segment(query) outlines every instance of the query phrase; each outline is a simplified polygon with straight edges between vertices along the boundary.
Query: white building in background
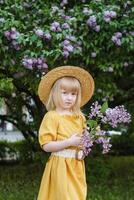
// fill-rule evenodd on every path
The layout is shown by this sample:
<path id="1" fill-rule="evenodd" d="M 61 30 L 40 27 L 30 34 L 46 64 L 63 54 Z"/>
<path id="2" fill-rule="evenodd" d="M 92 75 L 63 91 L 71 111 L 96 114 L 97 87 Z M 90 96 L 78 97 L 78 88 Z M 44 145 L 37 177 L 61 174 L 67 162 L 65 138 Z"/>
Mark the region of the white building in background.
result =
<path id="1" fill-rule="evenodd" d="M 9 122 L 5 122 L 1 120 L 0 121 L 0 131 L 6 132 L 7 131 L 16 131 L 16 127 L 11 123 Z M 22 111 L 23 115 L 22 120 L 25 121 L 26 124 L 28 124 L 28 123 L 33 121 L 33 119 L 31 115 L 29 113 L 26 107 L 24 106 L 23 105 Z M 0 115 L 5 115 L 9 112 L 8 111 L 6 104 L 2 103 L 4 104 L 0 107 Z M 31 100 L 31 104 L 33 103 Z"/>
<path id="2" fill-rule="evenodd" d="M 12 123 L 8 122 L 5 122 L 1 120 L 0 123 L 0 131 L 6 132 L 7 131 L 13 131 L 14 127 Z M 7 108 L 5 104 L 3 102 L 3 104 L 0 108 L 0 115 L 6 115 L 7 113 Z"/>
<path id="3" fill-rule="evenodd" d="M 17 130 L 17 129 L 13 124 L 9 122 L 5 122 L 1 120 L 0 121 L 0 141 L 16 142 L 17 141 L 23 140 L 25 139 L 21 132 Z M 33 119 L 31 115 L 29 113 L 26 107 L 24 106 L 22 110 L 23 115 L 24 113 L 22 120 L 26 122 L 24 123 L 28 123 L 32 121 L 33 121 Z M 8 111 L 6 106 L 3 102 L 3 104 L 0 108 L 0 115 L 6 115 Z"/>

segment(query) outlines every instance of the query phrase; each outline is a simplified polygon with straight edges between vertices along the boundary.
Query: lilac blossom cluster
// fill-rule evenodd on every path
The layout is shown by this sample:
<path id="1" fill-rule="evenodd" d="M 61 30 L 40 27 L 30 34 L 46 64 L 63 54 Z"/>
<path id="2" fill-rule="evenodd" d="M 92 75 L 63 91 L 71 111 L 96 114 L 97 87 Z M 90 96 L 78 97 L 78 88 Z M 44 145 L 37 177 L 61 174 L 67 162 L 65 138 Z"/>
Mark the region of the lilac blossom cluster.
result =
<path id="1" fill-rule="evenodd" d="M 61 43 L 61 45 L 63 49 L 62 55 L 67 59 L 72 52 L 77 49 L 77 50 L 82 51 L 81 47 L 79 42 L 76 42 L 76 38 L 73 36 L 67 36 L 65 40 Z"/>
<path id="2" fill-rule="evenodd" d="M 68 4 L 68 0 L 62 0 L 60 4 L 61 7 L 63 7 L 67 5 Z"/>
<path id="3" fill-rule="evenodd" d="M 93 10 L 92 9 L 88 9 L 86 6 L 84 9 L 83 7 L 83 14 L 88 15 L 89 15 L 93 14 Z"/>
<path id="4" fill-rule="evenodd" d="M 18 37 L 19 39 L 20 33 L 16 30 L 17 29 L 13 27 L 13 28 L 10 29 L 12 30 L 6 31 L 5 30 L 4 34 L 7 39 L 8 40 L 12 43 L 10 44 L 15 48 L 13 49 L 20 50 L 20 46 L 17 41 Z"/>
<path id="5" fill-rule="evenodd" d="M 98 132 L 97 130 L 94 137 L 96 137 L 95 142 L 95 143 L 100 144 L 102 144 L 103 151 L 101 152 L 104 154 L 109 152 L 112 146 L 112 144 L 110 144 L 110 140 L 111 138 L 107 136 L 106 135 L 106 131 L 102 130 L 98 130 Z"/>
<path id="6" fill-rule="evenodd" d="M 121 42 L 122 34 L 121 32 L 116 32 L 112 37 L 112 39 L 111 39 L 113 42 L 114 43 L 118 46 L 121 46 Z"/>
<path id="7" fill-rule="evenodd" d="M 52 30 L 50 31 L 57 32 L 61 32 L 62 30 L 59 22 L 54 21 L 51 25 L 50 29 Z"/>
<path id="8" fill-rule="evenodd" d="M 39 69 L 47 69 L 48 67 L 48 65 L 46 63 L 46 59 L 41 57 L 37 58 L 29 58 L 26 56 L 25 56 L 22 61 L 23 66 L 26 68 L 31 70 L 35 68 L 35 67 Z"/>
<path id="9" fill-rule="evenodd" d="M 89 115 L 90 120 L 91 119 L 95 117 L 102 117 L 101 109 L 101 105 L 99 105 L 98 101 L 95 101 L 91 106 L 91 108 L 90 106 L 91 111 Z"/>
<path id="10" fill-rule="evenodd" d="M 131 121 L 131 117 L 130 115 L 124 107 L 123 105 L 119 106 L 116 106 L 116 107 L 112 109 L 113 108 L 108 108 L 105 113 L 105 115 L 102 119 L 103 124 L 104 123 L 108 123 L 110 125 L 114 128 L 116 128 L 118 124 L 125 123 L 130 123 Z"/>
<path id="11" fill-rule="evenodd" d="M 107 10 L 105 12 L 104 10 L 103 17 L 104 21 L 106 22 L 110 22 L 112 18 L 113 19 L 117 17 L 117 13 L 115 11 L 111 11 Z"/>
<path id="12" fill-rule="evenodd" d="M 116 128 L 119 124 L 124 123 L 130 123 L 131 121 L 131 116 L 124 107 L 123 105 L 119 106 L 117 106 L 114 108 L 107 108 L 103 114 L 101 110 L 102 108 L 102 107 L 97 101 L 95 102 L 91 105 L 91 111 L 89 115 L 89 119 L 92 119 L 97 118 L 100 122 L 101 123 L 107 124 L 114 128 Z"/>
<path id="13" fill-rule="evenodd" d="M 114 128 L 118 127 L 116 126 L 123 123 L 128 123 L 131 121 L 131 117 L 130 115 L 124 107 L 123 105 L 121 106 L 117 106 L 114 108 L 108 108 L 108 106 L 106 102 L 101 106 L 100 104 L 99 106 L 98 100 L 91 105 L 90 113 L 88 117 L 87 123 L 90 127 L 90 130 L 86 129 L 83 132 L 80 145 L 79 145 L 83 151 L 84 156 L 86 156 L 90 153 L 92 149 L 95 144 L 101 144 L 102 146 L 102 153 L 104 154 L 109 152 L 111 148 L 110 139 L 111 139 L 107 134 L 106 130 L 102 130 L 101 127 L 102 124 L 105 124 L 113 128 Z"/>
<path id="14" fill-rule="evenodd" d="M 91 15 L 87 21 L 87 25 L 95 31 L 98 32 L 100 31 L 100 25 L 97 25 L 96 16 L 95 15 Z"/>
<path id="15" fill-rule="evenodd" d="M 87 155 L 91 152 L 93 144 L 93 140 L 91 138 L 87 129 L 84 129 L 83 133 L 81 138 L 80 147 L 82 147 L 84 155 L 85 156 L 89 156 Z"/>
<path id="16" fill-rule="evenodd" d="M 35 33 L 38 37 L 48 41 L 51 40 L 51 34 L 48 32 L 44 33 L 46 32 L 42 32 L 44 31 L 40 29 L 36 29 L 35 32 Z"/>
<path id="17" fill-rule="evenodd" d="M 83 132 L 81 139 L 80 147 L 82 147 L 84 155 L 84 157 L 89 155 L 92 150 L 93 146 L 96 144 L 102 144 L 102 153 L 104 154 L 109 152 L 112 146 L 110 143 L 110 137 L 106 136 L 106 131 L 101 130 L 97 130 L 97 127 L 96 130 L 95 130 L 89 132 L 86 128 Z"/>

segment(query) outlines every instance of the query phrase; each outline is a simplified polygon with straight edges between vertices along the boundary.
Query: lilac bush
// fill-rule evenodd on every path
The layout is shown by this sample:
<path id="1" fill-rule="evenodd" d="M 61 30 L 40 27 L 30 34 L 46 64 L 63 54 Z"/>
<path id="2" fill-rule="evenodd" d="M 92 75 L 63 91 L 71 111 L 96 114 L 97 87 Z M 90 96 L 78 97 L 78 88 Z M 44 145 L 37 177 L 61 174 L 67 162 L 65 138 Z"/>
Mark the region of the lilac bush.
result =
<path id="1" fill-rule="evenodd" d="M 95 83 L 96 92 L 92 100 L 99 99 L 104 101 L 106 96 L 111 102 L 121 98 L 126 103 L 127 99 L 133 110 L 134 105 L 131 102 L 131 94 L 133 94 L 133 82 L 132 84 L 133 74 L 130 72 L 133 70 L 134 32 L 133 15 L 134 5 L 134 1 L 117 1 L 113 0 L 109 1 L 102 1 L 98 0 L 92 1 L 81 0 L 75 1 L 73 0 L 69 1 L 65 0 L 57 1 L 41 1 L 29 0 L 19 1 L 15 0 L 14 2 L 1 0 L 0 5 L 0 69 L 2 80 L 1 86 L 2 87 L 5 80 L 9 79 L 12 86 L 8 91 L 16 93 L 22 94 L 22 103 L 27 99 L 36 97 L 33 101 L 38 109 L 39 99 L 37 102 L 37 86 L 43 74 L 48 70 L 61 65 L 73 65 L 83 67 L 92 73 L 95 79 Z M 37 123 L 37 114 L 33 114 L 32 108 L 28 106 L 28 111 L 32 114 L 36 125 Z M 121 85 L 117 82 L 125 75 L 128 80 L 124 81 Z M 3 87 L 1 90 L 1 98 L 7 99 L 7 93 L 3 94 Z M 20 110 L 18 109 L 12 109 L 8 102 L 7 106 L 11 113 L 15 110 Z M 42 116 L 37 109 L 36 113 L 40 116 Z M 20 119 L 20 116 L 16 116 L 16 119 Z M 15 103 L 14 105 L 19 106 L 20 104 Z M 23 99 L 24 94 L 27 98 Z M 43 108 L 39 109 L 43 112 Z M 124 93 L 124 87 L 125 89 L 125 96 Z M 26 107 L 28 104 L 26 101 Z"/>
<path id="2" fill-rule="evenodd" d="M 24 56 L 31 57 L 31 53 L 38 57 L 42 55 L 47 58 L 49 66 L 56 66 L 56 61 L 64 62 L 66 63 L 73 60 L 77 55 L 78 59 L 76 64 L 83 63 L 87 66 L 97 66 L 102 71 L 106 72 L 108 67 L 111 66 L 113 70 L 113 73 L 123 68 L 124 62 L 132 61 L 133 42 L 134 38 L 133 20 L 133 2 L 126 1 L 119 4 L 113 0 L 105 5 L 105 1 L 79 1 L 75 3 L 66 0 L 58 1 L 54 3 L 49 2 L 44 8 L 43 6 L 43 2 L 32 1 L 31 3 L 26 0 L 23 3 L 19 2 L 12 6 L 12 10 L 7 7 L 7 10 L 3 11 L 0 22 L 2 33 L 8 41 L 3 43 L 3 51 L 9 46 L 17 50 L 17 59 L 21 66 L 22 60 Z M 76 39 L 76 44 L 70 43 L 71 46 L 64 47 L 62 44 L 69 34 Z M 13 59 L 10 53 L 8 56 L 9 60 Z M 114 57 L 114 62 L 112 58 L 115 53 L 119 55 Z M 6 6 L 3 0 L 2 6 Z M 8 63 L 11 61 L 4 61 L 4 63 Z M 117 33 L 123 34 L 119 36 Z M 97 57 L 92 53 L 96 53 Z M 105 60 L 100 58 L 105 57 Z M 16 15 L 14 12 L 16 9 Z M 48 41 L 50 43 L 44 43 Z M 127 46 L 127 52 L 125 51 Z M 123 54 L 123 58 L 121 58 Z"/>

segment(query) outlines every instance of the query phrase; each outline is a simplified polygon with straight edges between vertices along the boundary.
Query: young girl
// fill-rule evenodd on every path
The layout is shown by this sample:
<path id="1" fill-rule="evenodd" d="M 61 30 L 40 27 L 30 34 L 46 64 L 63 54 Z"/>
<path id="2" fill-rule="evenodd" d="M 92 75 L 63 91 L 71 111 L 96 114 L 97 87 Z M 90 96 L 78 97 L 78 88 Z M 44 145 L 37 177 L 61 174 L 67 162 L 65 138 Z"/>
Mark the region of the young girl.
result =
<path id="1" fill-rule="evenodd" d="M 43 150 L 47 152 L 51 152 L 51 155 L 48 160 L 46 164 L 45 170 L 43 175 L 37 200 L 86 200 L 87 187 L 86 184 L 85 169 L 84 160 L 78 158 L 78 154 L 81 137 L 82 132 L 86 125 L 85 122 L 85 118 L 80 110 L 80 107 L 87 103 L 93 94 L 94 88 L 94 82 L 92 76 L 88 72 L 83 69 L 79 67 L 71 66 L 64 66 L 53 69 L 44 76 L 39 85 L 38 93 L 41 100 L 44 104 L 48 111 L 45 115 L 42 121 L 39 131 L 39 142 Z"/>

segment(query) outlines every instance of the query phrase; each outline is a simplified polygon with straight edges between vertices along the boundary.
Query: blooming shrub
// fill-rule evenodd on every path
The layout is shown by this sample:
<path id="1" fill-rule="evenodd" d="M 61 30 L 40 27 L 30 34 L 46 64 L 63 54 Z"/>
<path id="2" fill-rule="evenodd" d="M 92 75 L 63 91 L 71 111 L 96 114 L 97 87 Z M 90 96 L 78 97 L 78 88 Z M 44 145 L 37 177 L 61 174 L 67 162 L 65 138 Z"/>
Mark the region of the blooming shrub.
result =
<path id="1" fill-rule="evenodd" d="M 21 95 L 24 101 L 27 100 L 26 105 L 31 115 L 33 115 L 34 121 L 38 121 L 36 116 L 39 116 L 39 102 L 36 98 L 38 84 L 43 72 L 44 73 L 51 68 L 65 64 L 83 66 L 92 74 L 95 79 L 96 91 L 93 99 L 100 99 L 104 101 L 108 98 L 111 100 L 118 96 L 124 96 L 124 92 L 120 89 L 120 85 L 117 85 L 118 77 L 125 73 L 130 78 L 128 71 L 132 69 L 133 65 L 134 39 L 134 2 L 125 0 L 124 1 L 114 0 L 109 1 L 103 0 L 96 0 L 92 1 L 86 0 L 67 0 L 45 1 L 26 0 L 22 1 L 14 0 L 0 0 L 0 71 L 3 82 L 9 78 L 12 85 L 10 92 L 16 94 L 13 100 Z M 29 105 L 27 106 L 32 100 L 38 108 L 35 114 Z M 0 87 L 0 93 L 2 98 L 10 99 L 11 94 L 5 94 Z M 15 114 L 13 108 L 8 104 L 11 113 Z M 13 106 L 22 104 L 14 104 L 10 102 Z M 16 116 L 15 120 L 21 118 Z M 129 96 L 128 89 L 126 96 Z"/>
<path id="2" fill-rule="evenodd" d="M 15 47 L 16 50 L 21 50 L 18 52 L 13 52 L 17 55 L 16 60 L 21 67 L 23 57 L 26 56 L 31 57 L 31 54 L 38 58 L 42 55 L 46 58 L 49 66 L 56 65 L 58 64 L 57 60 L 61 62 L 73 59 L 77 56 L 77 63 L 91 66 L 95 65 L 105 71 L 110 65 L 113 69 L 122 68 L 125 62 L 131 63 L 133 59 L 131 53 L 134 48 L 133 42 L 134 42 L 133 16 L 134 8 L 133 2 L 129 1 L 112 1 L 108 2 L 103 0 L 99 1 L 62 1 L 48 2 L 44 5 L 43 1 L 38 2 L 33 0 L 30 2 L 26 0 L 22 2 L 16 1 L 14 3 L 5 1 L 1 1 L 0 28 L 1 26 L 1 42 L 2 46 L 1 55 L 4 51 L 7 55 L 10 51 L 15 51 L 11 48 Z M 13 55 L 8 55 L 8 60 L 1 62 L 2 65 L 9 65 L 9 60 L 13 59 Z M 70 45 L 67 49 L 63 47 L 63 40 L 67 40 Z M 94 51 L 97 55 L 95 59 L 91 56 Z M 10 42 L 14 42 L 12 46 L 9 46 Z M 82 48 L 75 48 L 79 46 Z M 105 57 L 105 59 L 101 58 Z"/>

